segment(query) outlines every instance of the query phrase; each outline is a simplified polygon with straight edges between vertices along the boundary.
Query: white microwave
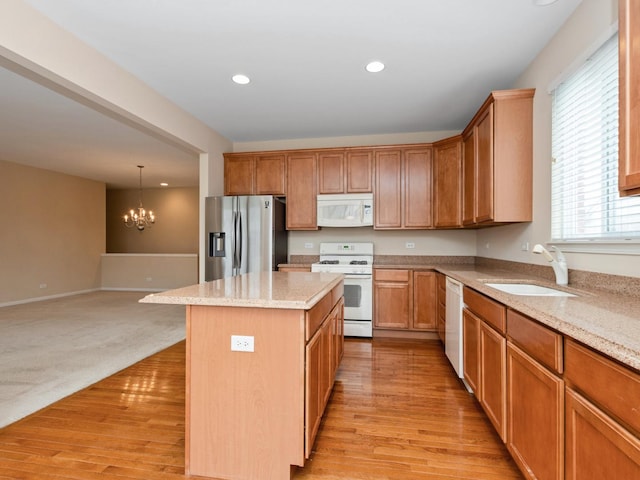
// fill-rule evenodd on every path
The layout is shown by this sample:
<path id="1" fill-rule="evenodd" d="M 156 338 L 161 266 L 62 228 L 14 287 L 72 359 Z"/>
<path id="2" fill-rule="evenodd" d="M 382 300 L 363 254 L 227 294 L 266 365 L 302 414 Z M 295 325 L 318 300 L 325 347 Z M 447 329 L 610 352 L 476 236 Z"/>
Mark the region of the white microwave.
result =
<path id="1" fill-rule="evenodd" d="M 326 194 L 317 196 L 317 223 L 319 227 L 350 227 L 373 226 L 373 194 L 366 193 L 364 194 Z"/>

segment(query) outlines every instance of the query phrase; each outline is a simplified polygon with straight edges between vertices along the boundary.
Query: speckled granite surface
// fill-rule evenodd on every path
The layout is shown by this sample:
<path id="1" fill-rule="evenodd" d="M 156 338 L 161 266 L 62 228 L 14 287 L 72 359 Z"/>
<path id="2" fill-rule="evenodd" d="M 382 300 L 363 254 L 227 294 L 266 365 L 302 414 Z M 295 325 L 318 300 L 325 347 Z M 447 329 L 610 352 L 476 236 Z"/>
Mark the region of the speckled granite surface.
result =
<path id="1" fill-rule="evenodd" d="M 242 275 L 148 295 L 139 301 L 143 303 L 150 303 L 219 306 L 292 309 L 308 309 L 312 307 L 343 279 L 343 275 L 330 273 L 282 272 L 262 272 Z"/>
<path id="2" fill-rule="evenodd" d="M 510 307 L 627 365 L 640 371 L 640 298 L 599 289 L 569 287 L 559 287 L 554 282 L 528 274 L 476 265 L 464 268 L 440 266 L 437 270 L 490 297 Z M 486 283 L 501 281 L 512 283 L 525 282 L 568 291 L 578 296 L 572 297 L 521 296 L 506 293 L 485 285 Z"/>

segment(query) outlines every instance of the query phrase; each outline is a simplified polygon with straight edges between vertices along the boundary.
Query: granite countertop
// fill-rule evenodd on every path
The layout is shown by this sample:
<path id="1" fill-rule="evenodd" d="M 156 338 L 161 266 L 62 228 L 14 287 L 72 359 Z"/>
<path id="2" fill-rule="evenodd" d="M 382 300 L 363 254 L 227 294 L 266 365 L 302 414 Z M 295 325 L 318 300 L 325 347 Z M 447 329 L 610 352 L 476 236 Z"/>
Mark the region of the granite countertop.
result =
<path id="1" fill-rule="evenodd" d="M 148 295 L 141 299 L 141 303 L 179 304 L 188 305 L 223 306 L 290 309 L 309 309 L 313 306 L 336 286 L 343 278 L 343 274 L 325 273 L 291 272 L 260 272 L 247 274 L 189 286 L 173 290 Z"/>
<path id="2" fill-rule="evenodd" d="M 552 282 L 533 276 L 510 271 L 470 266 L 448 266 L 433 267 L 443 273 L 513 309 L 522 313 L 631 367 L 640 370 L 640 299 L 635 296 L 621 295 L 595 289 L 561 287 Z M 521 281 L 563 290 L 578 295 L 574 297 L 526 296 L 509 294 L 485 285 L 485 283 L 497 282 L 516 283 Z"/>

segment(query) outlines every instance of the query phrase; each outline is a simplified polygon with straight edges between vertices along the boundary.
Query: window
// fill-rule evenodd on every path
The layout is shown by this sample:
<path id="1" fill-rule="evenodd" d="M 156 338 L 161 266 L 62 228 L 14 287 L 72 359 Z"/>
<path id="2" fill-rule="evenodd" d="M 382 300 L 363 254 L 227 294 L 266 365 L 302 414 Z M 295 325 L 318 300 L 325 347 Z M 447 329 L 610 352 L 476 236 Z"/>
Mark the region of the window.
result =
<path id="1" fill-rule="evenodd" d="M 616 34 L 607 41 L 574 73 L 552 91 L 552 242 L 640 240 L 640 197 L 618 197 L 618 35 Z"/>

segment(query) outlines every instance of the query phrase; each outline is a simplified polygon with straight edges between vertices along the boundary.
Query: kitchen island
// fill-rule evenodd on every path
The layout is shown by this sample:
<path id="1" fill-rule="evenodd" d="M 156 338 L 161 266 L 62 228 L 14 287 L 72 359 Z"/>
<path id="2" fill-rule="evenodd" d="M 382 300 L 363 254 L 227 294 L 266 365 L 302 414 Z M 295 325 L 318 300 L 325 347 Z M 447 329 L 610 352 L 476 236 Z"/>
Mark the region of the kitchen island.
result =
<path id="1" fill-rule="evenodd" d="M 264 272 L 252 273 L 146 296 L 141 303 L 186 304 L 186 331 L 187 349 L 185 474 L 228 479 L 289 479 L 296 465 L 303 466 L 310 453 L 325 406 L 329 398 L 343 349 L 343 278 L 342 274 Z"/>

